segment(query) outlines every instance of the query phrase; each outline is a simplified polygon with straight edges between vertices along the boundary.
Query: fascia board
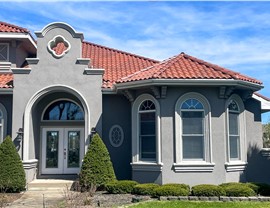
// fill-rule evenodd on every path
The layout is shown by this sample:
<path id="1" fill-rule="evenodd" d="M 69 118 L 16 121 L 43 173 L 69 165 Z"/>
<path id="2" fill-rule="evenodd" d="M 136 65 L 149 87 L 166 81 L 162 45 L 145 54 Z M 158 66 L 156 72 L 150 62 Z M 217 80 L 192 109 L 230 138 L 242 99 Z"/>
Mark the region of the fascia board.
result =
<path id="1" fill-rule="evenodd" d="M 255 94 L 253 94 L 252 97 L 257 100 L 261 102 L 261 108 L 262 112 L 269 112 L 270 110 L 270 101 L 266 100 L 261 97 L 260 97 Z"/>
<path id="2" fill-rule="evenodd" d="M 0 95 L 7 94 L 13 94 L 13 89 L 11 88 L 0 88 Z"/>
<path id="3" fill-rule="evenodd" d="M 30 34 L 18 33 L 0 33 L 0 38 L 16 39 L 28 39 L 35 48 L 37 48 L 37 46 L 35 42 L 35 41 Z"/>
<path id="4" fill-rule="evenodd" d="M 114 86 L 118 89 L 117 90 L 133 88 L 145 87 L 146 86 L 155 85 L 180 86 L 239 86 L 251 89 L 256 91 L 263 88 L 263 86 L 258 84 L 246 82 L 246 81 L 237 80 L 219 79 L 210 79 L 212 80 L 206 79 L 169 79 L 171 80 L 165 79 L 151 79 L 149 80 L 144 80 L 136 81 L 125 83 L 119 83 Z"/>

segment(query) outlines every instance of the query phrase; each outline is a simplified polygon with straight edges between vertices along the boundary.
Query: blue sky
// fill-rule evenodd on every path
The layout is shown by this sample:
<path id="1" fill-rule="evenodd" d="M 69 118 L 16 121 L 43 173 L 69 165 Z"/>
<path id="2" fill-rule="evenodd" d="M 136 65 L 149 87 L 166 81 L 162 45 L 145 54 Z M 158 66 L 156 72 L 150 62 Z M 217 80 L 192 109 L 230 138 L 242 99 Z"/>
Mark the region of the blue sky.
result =
<path id="1" fill-rule="evenodd" d="M 155 59 L 162 60 L 183 52 L 209 62 L 223 66 L 263 81 L 265 88 L 259 92 L 270 98 L 270 2 L 200 2 L 150 1 L 124 2 L 120 1 L 114 2 L 80 1 L 48 1 L 10 2 L 0 1 L 0 20 L 28 28 L 32 32 L 41 30 L 46 24 L 57 21 L 65 22 L 71 25 L 79 32 L 83 32 L 86 40 L 92 42 L 130 52 Z M 263 115 L 263 122 L 270 120 L 270 113 Z"/>

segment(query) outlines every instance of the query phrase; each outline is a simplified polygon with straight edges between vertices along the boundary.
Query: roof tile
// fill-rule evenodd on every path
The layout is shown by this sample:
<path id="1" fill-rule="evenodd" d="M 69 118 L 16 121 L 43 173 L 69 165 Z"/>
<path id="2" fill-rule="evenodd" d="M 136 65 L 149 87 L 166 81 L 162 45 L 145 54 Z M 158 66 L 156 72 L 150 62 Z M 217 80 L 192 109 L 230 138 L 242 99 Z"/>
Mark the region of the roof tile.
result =
<path id="1" fill-rule="evenodd" d="M 9 73 L 4 73 L 0 74 L 0 88 L 13 88 L 13 74 Z"/>
<path id="2" fill-rule="evenodd" d="M 1 22 L 0 20 L 0 32 L 4 32 L 17 33 L 29 33 L 29 29 L 28 31 L 26 28 L 24 28 L 14 25 L 4 22 Z"/>
<path id="3" fill-rule="evenodd" d="M 123 83 L 133 81 L 145 80 L 150 79 L 229 79 L 240 80 L 250 82 L 257 84 L 261 84 L 263 83 L 257 80 L 233 71 L 227 69 L 204 61 L 191 56 L 184 53 L 178 55 L 168 59 L 149 67 L 136 72 L 125 77 L 119 79 L 116 83 Z"/>

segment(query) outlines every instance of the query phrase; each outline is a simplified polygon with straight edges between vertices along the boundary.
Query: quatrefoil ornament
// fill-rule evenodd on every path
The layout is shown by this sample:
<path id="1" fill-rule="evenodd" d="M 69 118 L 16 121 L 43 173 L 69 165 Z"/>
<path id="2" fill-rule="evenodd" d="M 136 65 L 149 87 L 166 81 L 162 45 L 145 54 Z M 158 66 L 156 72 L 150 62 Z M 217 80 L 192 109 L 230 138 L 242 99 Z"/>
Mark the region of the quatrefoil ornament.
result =
<path id="1" fill-rule="evenodd" d="M 70 43 L 63 37 L 64 36 L 59 35 L 57 36 L 56 36 L 51 40 L 48 43 L 47 48 L 48 46 L 48 51 L 56 58 L 61 58 L 66 54 L 68 53 L 71 47 Z"/>

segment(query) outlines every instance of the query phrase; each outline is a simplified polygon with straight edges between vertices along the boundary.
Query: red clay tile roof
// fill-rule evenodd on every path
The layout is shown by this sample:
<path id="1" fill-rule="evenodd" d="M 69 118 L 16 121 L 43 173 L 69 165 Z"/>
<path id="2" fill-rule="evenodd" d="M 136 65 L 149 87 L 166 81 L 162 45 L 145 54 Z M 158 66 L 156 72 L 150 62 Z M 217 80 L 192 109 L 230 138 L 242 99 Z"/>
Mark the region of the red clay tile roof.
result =
<path id="1" fill-rule="evenodd" d="M 54 50 L 57 55 L 61 55 L 67 48 L 63 42 L 58 42 L 56 46 L 53 48 L 52 49 Z"/>
<path id="2" fill-rule="evenodd" d="M 122 83 L 126 82 L 143 80 L 152 79 L 229 79 L 240 80 L 250 82 L 257 84 L 263 84 L 259 81 L 241 74 L 204 61 L 183 53 L 178 55 L 166 60 L 149 67 L 136 72 L 125 77 L 119 79 L 116 83 Z"/>
<path id="3" fill-rule="evenodd" d="M 9 73 L 1 73 L 0 76 L 0 88 L 13 88 L 13 74 Z"/>
<path id="4" fill-rule="evenodd" d="M 25 28 L 24 28 L 14 25 L 4 22 L 1 22 L 0 20 L 0 32 L 4 32 L 17 33 L 29 33 L 29 31 Z"/>
<path id="5" fill-rule="evenodd" d="M 102 68 L 106 70 L 103 76 L 103 88 L 112 88 L 114 83 L 119 79 L 142 69 L 153 65 L 159 62 L 158 61 L 140 56 L 129 53 L 114 49 L 91 43 L 87 42 L 83 42 L 82 50 L 82 54 L 83 58 L 90 58 L 90 62 L 91 68 Z"/>

